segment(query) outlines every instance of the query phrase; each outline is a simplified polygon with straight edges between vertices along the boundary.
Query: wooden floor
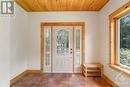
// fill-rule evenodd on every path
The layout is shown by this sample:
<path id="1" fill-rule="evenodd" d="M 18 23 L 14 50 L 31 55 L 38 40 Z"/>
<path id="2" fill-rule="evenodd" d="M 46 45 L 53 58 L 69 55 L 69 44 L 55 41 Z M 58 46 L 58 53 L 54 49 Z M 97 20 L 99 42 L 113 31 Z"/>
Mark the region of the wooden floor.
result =
<path id="1" fill-rule="evenodd" d="M 86 78 L 84 77 L 80 74 L 31 74 L 29 75 L 28 75 L 24 77 L 18 81 L 13 85 L 10 87 L 113 87 L 111 86 L 103 79 L 99 77 L 90 77 Z"/>

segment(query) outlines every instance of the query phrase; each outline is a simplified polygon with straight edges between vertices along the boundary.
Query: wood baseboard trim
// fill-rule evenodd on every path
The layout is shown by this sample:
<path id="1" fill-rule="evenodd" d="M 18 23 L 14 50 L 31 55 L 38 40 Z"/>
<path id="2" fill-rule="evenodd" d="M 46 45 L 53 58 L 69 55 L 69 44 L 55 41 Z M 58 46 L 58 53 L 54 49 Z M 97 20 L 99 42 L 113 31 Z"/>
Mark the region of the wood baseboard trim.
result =
<path id="1" fill-rule="evenodd" d="M 27 74 L 38 74 L 43 72 L 40 70 L 26 70 Z"/>
<path id="2" fill-rule="evenodd" d="M 40 70 L 27 70 L 23 72 L 12 79 L 10 81 L 10 86 L 11 86 L 20 79 L 25 76 L 29 74 L 35 74 L 42 73 L 42 71 Z"/>
<path id="3" fill-rule="evenodd" d="M 105 75 L 103 74 L 102 78 L 106 80 L 112 87 L 119 87 L 116 83 L 111 80 Z"/>
<path id="4" fill-rule="evenodd" d="M 25 71 L 21 73 L 12 79 L 10 81 L 10 85 L 12 85 L 17 81 L 27 74 L 27 72 Z"/>

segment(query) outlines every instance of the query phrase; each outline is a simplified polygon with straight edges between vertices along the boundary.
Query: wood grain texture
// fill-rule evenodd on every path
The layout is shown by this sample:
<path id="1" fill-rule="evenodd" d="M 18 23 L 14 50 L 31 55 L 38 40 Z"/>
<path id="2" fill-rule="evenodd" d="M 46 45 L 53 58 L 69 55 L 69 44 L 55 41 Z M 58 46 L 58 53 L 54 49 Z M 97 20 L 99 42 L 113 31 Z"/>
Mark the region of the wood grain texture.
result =
<path id="1" fill-rule="evenodd" d="M 21 73 L 12 79 L 10 81 L 10 85 L 12 85 L 20 79 L 27 74 L 27 71 L 25 71 Z"/>
<path id="2" fill-rule="evenodd" d="M 30 12 L 35 12 L 50 11 L 97 11 L 101 10 L 101 8 L 110 0 L 15 0 L 16 2 L 17 3 L 23 8 L 27 11 Z"/>
<path id="3" fill-rule="evenodd" d="M 17 82 L 19 80 L 25 76 L 29 74 L 40 74 L 42 72 L 39 70 L 27 70 L 23 72 L 18 75 L 12 79 L 10 81 L 10 86 L 11 86 Z"/>
<path id="4" fill-rule="evenodd" d="M 29 74 L 23 77 L 13 85 L 10 87 L 112 87 L 111 85 L 102 78 L 96 77 L 90 77 L 86 78 L 84 77 L 80 74 Z M 117 86 L 112 86 L 115 87 Z"/>
<path id="5" fill-rule="evenodd" d="M 89 76 L 87 77 L 92 76 L 98 76 L 102 77 L 103 71 L 103 65 L 98 63 L 86 63 L 88 64 L 84 64 L 83 67 L 83 74 L 85 77 Z"/>

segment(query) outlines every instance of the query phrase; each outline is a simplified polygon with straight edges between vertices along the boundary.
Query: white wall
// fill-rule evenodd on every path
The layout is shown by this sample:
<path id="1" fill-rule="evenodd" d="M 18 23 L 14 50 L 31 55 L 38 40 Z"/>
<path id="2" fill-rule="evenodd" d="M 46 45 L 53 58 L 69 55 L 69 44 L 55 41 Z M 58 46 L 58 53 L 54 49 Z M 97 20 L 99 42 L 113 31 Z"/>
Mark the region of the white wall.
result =
<path id="1" fill-rule="evenodd" d="M 11 17 L 5 16 L 7 17 L 1 16 L 0 19 L 0 87 L 10 87 L 10 80 L 27 69 L 28 50 L 28 35 L 29 31 L 28 26 L 28 13 L 26 12 L 20 7 L 16 4 L 16 7 L 15 12 L 16 12 L 15 16 Z"/>
<path id="2" fill-rule="evenodd" d="M 85 46 L 86 44 L 85 50 L 85 54 L 86 62 L 100 62 L 104 64 L 105 66 L 104 72 L 108 77 L 114 81 L 117 74 L 119 73 L 112 69 L 108 67 L 109 59 L 109 31 L 109 26 L 108 15 L 109 15 L 124 4 L 130 0 L 110 0 L 108 4 L 99 12 L 47 12 L 39 13 L 41 12 L 32 13 L 28 13 L 26 12 L 20 7 L 16 5 L 16 16 L 13 18 L 11 18 L 11 23 L 8 17 L 0 17 L 0 71 L 0 87 L 10 87 L 8 86 L 9 80 L 9 71 L 10 73 L 10 79 L 11 79 L 22 72 L 27 69 L 40 69 L 40 22 L 85 22 L 86 25 L 85 30 Z M 129 87 L 130 84 L 129 84 L 121 82 L 120 83 L 116 83 L 122 87 Z M 125 79 L 129 81 L 125 81 L 130 83 L 130 79 L 126 77 Z M 9 66 L 9 60 L 10 62 L 10 69 Z"/>
<path id="3" fill-rule="evenodd" d="M 27 70 L 27 66 L 28 50 L 28 43 L 29 43 L 28 39 L 29 35 L 28 37 L 29 30 L 28 32 L 29 28 L 28 30 L 28 13 L 24 11 L 21 7 L 16 4 L 15 15 L 14 17 L 11 17 L 10 28 L 10 79 L 11 79 L 18 75 L 24 71 Z"/>
<path id="4" fill-rule="evenodd" d="M 123 80 L 118 82 L 116 79 L 116 78 L 119 73 L 116 71 L 112 69 L 108 66 L 109 60 L 109 15 L 118 9 L 130 0 L 110 0 L 108 4 L 100 11 L 100 35 L 101 35 L 100 37 L 101 41 L 100 45 L 101 51 L 100 56 L 101 54 L 101 61 L 100 59 L 101 63 L 103 63 L 105 65 L 104 70 L 105 75 L 106 75 L 112 80 L 117 83 L 120 87 L 130 87 L 130 78 L 127 78 L 125 75 L 124 79 L 121 79 Z"/>
<path id="5" fill-rule="evenodd" d="M 10 30 L 9 26 L 10 28 L 10 17 L 0 17 L 0 87 L 9 87 L 9 73 L 10 73 L 9 69 L 9 65 L 10 57 L 9 59 L 10 54 L 9 49 L 10 41 L 9 43 Z"/>
<path id="6" fill-rule="evenodd" d="M 86 44 L 85 50 L 85 54 L 86 62 L 99 62 L 100 55 L 99 52 L 99 17 L 99 13 L 97 12 L 45 12 L 39 13 L 41 12 L 37 12 L 33 13 L 29 13 L 29 26 L 30 32 L 29 36 L 30 40 L 29 47 L 29 51 L 28 68 L 31 69 L 40 69 L 40 23 L 43 22 L 85 22 L 86 26 L 85 24 L 85 46 Z"/>

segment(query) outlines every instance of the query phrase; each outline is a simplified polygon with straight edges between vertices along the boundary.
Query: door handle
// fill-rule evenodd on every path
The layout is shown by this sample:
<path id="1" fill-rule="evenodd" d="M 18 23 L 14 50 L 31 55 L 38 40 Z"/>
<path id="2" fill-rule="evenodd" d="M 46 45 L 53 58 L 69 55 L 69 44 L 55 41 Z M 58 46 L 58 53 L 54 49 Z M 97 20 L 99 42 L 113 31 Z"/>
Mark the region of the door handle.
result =
<path id="1" fill-rule="evenodd" d="M 69 53 L 72 54 L 72 52 Z"/>

